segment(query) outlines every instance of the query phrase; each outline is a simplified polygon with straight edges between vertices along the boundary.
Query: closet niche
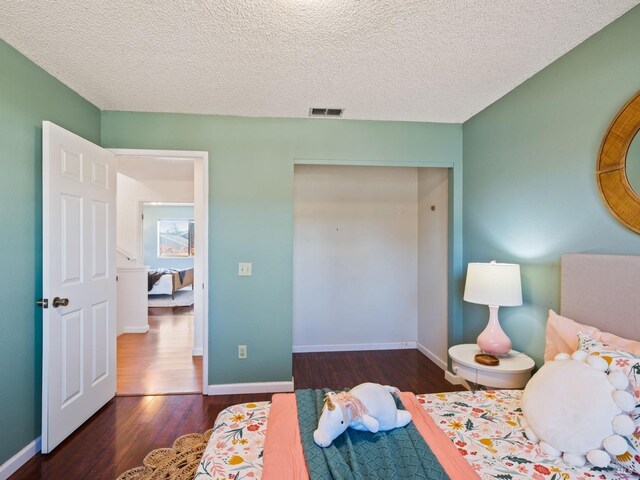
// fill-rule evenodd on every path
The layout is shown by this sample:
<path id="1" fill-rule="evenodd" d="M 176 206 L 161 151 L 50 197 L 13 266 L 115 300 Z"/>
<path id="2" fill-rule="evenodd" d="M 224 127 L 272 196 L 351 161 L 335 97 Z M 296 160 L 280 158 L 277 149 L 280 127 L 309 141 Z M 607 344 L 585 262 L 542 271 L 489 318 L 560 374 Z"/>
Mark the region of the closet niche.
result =
<path id="1" fill-rule="evenodd" d="M 449 168 L 312 165 L 296 165 L 294 185 L 294 280 L 293 343 L 295 352 L 406 348 L 420 348 L 442 366 L 446 366 L 447 351 L 448 206 Z"/>

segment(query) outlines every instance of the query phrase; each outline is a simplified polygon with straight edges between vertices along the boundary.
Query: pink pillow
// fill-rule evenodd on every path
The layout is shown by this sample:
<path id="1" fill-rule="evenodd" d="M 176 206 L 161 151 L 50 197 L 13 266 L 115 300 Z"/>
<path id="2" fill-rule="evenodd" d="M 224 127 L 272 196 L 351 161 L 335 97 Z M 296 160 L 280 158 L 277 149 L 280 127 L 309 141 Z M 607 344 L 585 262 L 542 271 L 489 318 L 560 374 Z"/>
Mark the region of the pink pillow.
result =
<path id="1" fill-rule="evenodd" d="M 603 332 L 594 327 L 578 323 L 573 320 L 556 314 L 553 310 L 549 310 L 549 315 L 546 328 L 546 341 L 544 357 L 545 361 L 552 360 L 559 353 L 571 353 L 578 349 L 578 333 L 582 332 L 594 339 L 623 350 L 632 354 L 640 356 L 640 342 L 623 338 L 607 332 Z"/>
<path id="2" fill-rule="evenodd" d="M 549 315 L 546 327 L 546 341 L 544 357 L 544 361 L 553 360 L 558 353 L 572 353 L 578 349 L 578 332 L 583 332 L 595 339 L 599 339 L 602 332 L 597 328 L 580 324 L 568 318 L 556 314 L 553 310 L 549 310 Z"/>
<path id="3" fill-rule="evenodd" d="M 600 332 L 599 340 L 604 343 L 618 348 L 624 351 L 632 354 L 636 356 L 640 356 L 640 342 L 623 338 L 606 332 Z"/>

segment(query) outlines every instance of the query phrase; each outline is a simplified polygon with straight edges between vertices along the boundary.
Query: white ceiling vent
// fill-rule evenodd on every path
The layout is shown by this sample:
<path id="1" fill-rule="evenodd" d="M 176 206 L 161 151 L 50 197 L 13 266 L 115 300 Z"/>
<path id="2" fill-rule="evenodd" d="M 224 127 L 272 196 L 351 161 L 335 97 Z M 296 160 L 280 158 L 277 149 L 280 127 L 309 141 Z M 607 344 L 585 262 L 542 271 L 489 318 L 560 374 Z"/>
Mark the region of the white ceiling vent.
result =
<path id="1" fill-rule="evenodd" d="M 321 108 L 313 107 L 309 109 L 309 117 L 341 117 L 343 113 L 344 109 L 340 108 Z"/>

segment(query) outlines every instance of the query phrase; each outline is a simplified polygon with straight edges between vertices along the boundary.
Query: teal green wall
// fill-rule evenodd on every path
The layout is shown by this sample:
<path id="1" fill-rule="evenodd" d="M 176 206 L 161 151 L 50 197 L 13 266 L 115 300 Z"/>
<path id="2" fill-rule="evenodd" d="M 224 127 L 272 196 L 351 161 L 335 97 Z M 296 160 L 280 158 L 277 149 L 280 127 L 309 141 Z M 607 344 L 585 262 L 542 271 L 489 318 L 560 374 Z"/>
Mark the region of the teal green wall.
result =
<path id="1" fill-rule="evenodd" d="M 293 170 L 294 162 L 407 165 L 430 164 L 454 165 L 460 170 L 462 137 L 462 126 L 420 123 L 247 118 L 168 114 L 102 112 L 102 142 L 106 148 L 122 148 L 201 150 L 209 152 L 209 206 L 210 210 L 209 241 L 210 296 L 209 301 L 209 384 L 275 381 L 290 381 L 292 374 L 292 312 Z M 253 262 L 253 277 L 237 277 L 237 262 Z M 246 360 L 237 360 L 237 344 L 247 344 L 249 354 Z"/>
<path id="2" fill-rule="evenodd" d="M 559 307 L 559 256 L 566 252 L 640 254 L 640 237 L 618 223 L 606 209 L 598 194 L 594 172 L 596 160 L 602 138 L 616 113 L 640 87 L 640 6 L 628 13 L 555 62 L 464 124 L 463 129 L 464 198 L 463 202 L 464 262 L 495 260 L 521 263 L 524 301 L 523 307 L 501 309 L 500 316 L 505 331 L 511 336 L 515 348 L 532 354 L 540 364 L 544 346 L 544 330 L 548 309 Z M 463 311 L 465 340 L 473 341 L 486 322 L 488 311 L 486 307 L 465 303 Z"/>
<path id="3" fill-rule="evenodd" d="M 100 143 L 100 113 L 98 109 L 45 72 L 4 42 L 0 40 L 0 164 L 2 171 L 0 178 L 0 223 L 6 232 L 0 237 L 1 262 L 3 274 L 0 278 L 0 302 L 2 306 L 0 348 L 0 465 L 40 435 L 41 401 L 41 382 L 42 322 L 41 311 L 35 308 L 35 301 L 41 293 L 42 254 L 41 227 L 41 124 L 43 120 L 50 120 L 96 143 Z"/>

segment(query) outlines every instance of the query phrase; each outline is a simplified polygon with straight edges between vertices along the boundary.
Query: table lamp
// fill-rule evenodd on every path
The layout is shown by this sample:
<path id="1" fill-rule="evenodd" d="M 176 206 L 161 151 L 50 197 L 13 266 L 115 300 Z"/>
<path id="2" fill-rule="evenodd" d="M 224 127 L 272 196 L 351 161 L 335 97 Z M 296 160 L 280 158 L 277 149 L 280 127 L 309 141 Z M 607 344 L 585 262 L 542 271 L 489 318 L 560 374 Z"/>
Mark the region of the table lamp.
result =
<path id="1" fill-rule="evenodd" d="M 509 353 L 511 349 L 511 341 L 501 328 L 498 317 L 498 310 L 500 306 L 517 306 L 522 305 L 522 295 L 520 273 L 520 266 L 516 264 L 497 263 L 493 261 L 489 263 L 469 263 L 467 273 L 464 295 L 464 301 L 489 306 L 489 319 L 486 329 L 477 337 L 477 345 L 485 353 L 496 355 L 504 355 Z"/>

